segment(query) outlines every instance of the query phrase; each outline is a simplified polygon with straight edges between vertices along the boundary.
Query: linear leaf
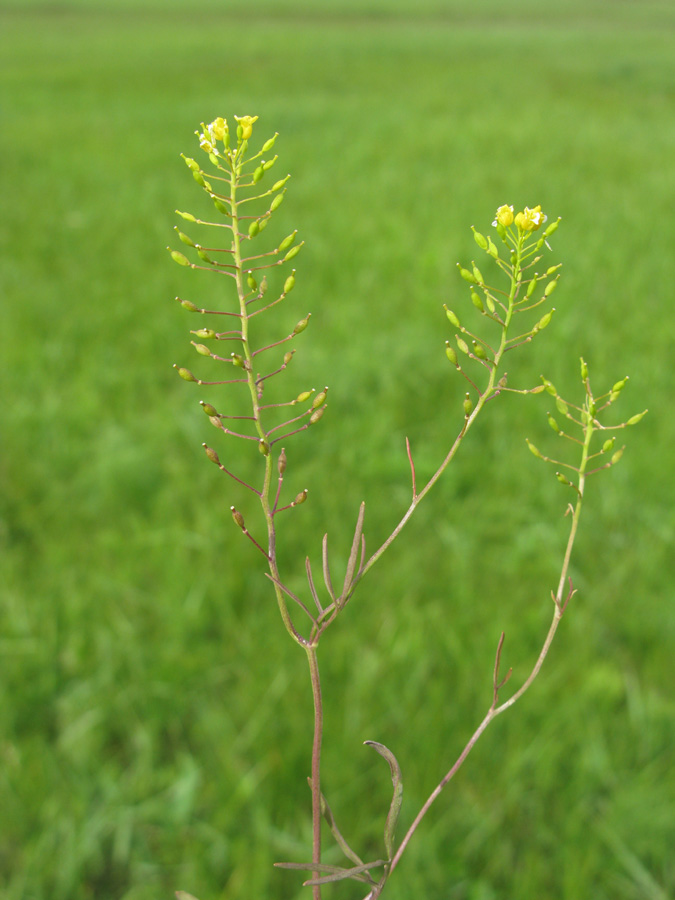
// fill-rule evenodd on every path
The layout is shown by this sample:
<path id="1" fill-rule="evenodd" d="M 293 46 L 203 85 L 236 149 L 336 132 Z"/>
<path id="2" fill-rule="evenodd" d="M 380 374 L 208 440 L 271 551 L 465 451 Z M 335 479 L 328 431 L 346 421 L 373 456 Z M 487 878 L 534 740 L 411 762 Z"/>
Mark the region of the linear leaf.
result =
<path id="1" fill-rule="evenodd" d="M 346 600 L 353 581 L 357 561 L 358 551 L 361 544 L 365 511 L 365 502 L 361 502 L 352 545 L 348 560 L 341 599 L 342 605 Z"/>
<path id="2" fill-rule="evenodd" d="M 362 859 L 353 851 L 344 838 L 338 828 L 331 810 L 323 794 L 321 794 L 321 811 L 327 823 L 334 838 L 344 854 L 358 866 L 363 864 Z"/>
<path id="3" fill-rule="evenodd" d="M 325 533 L 322 543 L 322 557 L 324 581 L 329 594 L 334 603 L 336 602 L 336 595 L 332 585 L 328 559 L 328 535 Z"/>
<path id="4" fill-rule="evenodd" d="M 305 886 L 310 886 L 351 879 L 373 885 L 376 883 L 367 870 L 371 868 L 385 865 L 385 860 L 377 860 L 372 862 L 348 869 L 337 867 L 333 867 L 335 871 L 328 875 L 319 878 L 306 881 L 302 884 Z M 327 869 L 322 866 L 322 869 Z"/>
<path id="5" fill-rule="evenodd" d="M 393 787 L 393 796 L 385 824 L 384 835 L 384 841 L 388 859 L 392 859 L 394 851 L 394 834 L 401 808 L 403 789 L 401 772 L 400 767 L 393 753 L 383 744 L 372 741 L 365 741 L 366 745 L 371 746 L 388 762 L 391 772 Z"/>

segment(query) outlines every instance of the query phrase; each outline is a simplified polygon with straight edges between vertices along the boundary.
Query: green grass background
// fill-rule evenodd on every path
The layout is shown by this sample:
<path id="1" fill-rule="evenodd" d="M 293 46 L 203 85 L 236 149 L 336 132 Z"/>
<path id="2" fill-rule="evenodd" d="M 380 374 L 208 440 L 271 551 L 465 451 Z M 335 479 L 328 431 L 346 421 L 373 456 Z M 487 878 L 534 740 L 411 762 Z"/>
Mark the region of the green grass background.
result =
<path id="1" fill-rule="evenodd" d="M 281 332 L 310 310 L 314 314 L 288 375 L 289 391 L 330 383 L 330 409 L 318 428 L 289 444 L 288 493 L 308 487 L 311 500 L 288 519 L 280 553 L 291 584 L 300 586 L 304 553 L 316 560 L 325 529 L 343 560 L 360 500 L 367 502 L 366 535 L 374 549 L 408 503 L 405 435 L 415 448 L 420 479 L 431 472 L 461 420 L 462 384 L 444 357 L 444 302 L 470 316 L 455 262 L 477 256 L 468 226 L 488 229 L 497 204 L 535 205 L 563 219 L 551 258 L 565 262 L 554 323 L 509 366 L 513 383 L 532 384 L 543 371 L 565 392 L 577 390 L 578 357 L 584 354 L 598 387 L 631 373 L 620 407 L 625 416 L 650 407 L 618 467 L 593 479 L 572 572 L 578 591 L 539 682 L 515 710 L 496 721 L 423 825 L 387 891 L 390 897 L 448 900 L 655 900 L 675 896 L 673 517 L 675 419 L 672 415 L 675 258 L 675 14 L 670 2 L 357 0 L 187 3 L 180 0 L 23 0 L 0 3 L 1 385 L 0 892 L 4 900 L 159 900 L 180 887 L 205 900 L 306 897 L 296 874 L 272 869 L 273 860 L 308 858 L 310 703 L 304 657 L 285 636 L 257 555 L 232 526 L 228 505 L 235 503 L 254 521 L 252 501 L 205 461 L 200 444 L 215 437 L 196 401 L 221 400 L 177 379 L 171 363 L 200 366 L 186 340 L 194 321 L 172 301 L 177 292 L 198 302 L 214 296 L 214 284 L 175 267 L 166 254 L 176 208 L 204 211 L 204 201 L 177 154 L 196 152 L 193 129 L 217 115 L 258 114 L 261 138 L 279 130 L 277 172 L 293 174 L 288 196 L 276 216 L 277 236 L 298 226 L 307 244 L 298 260 L 298 285 L 274 323 Z M 345 834 L 363 854 L 378 854 L 390 783 L 386 765 L 361 742 L 381 740 L 397 753 L 405 776 L 404 825 L 455 758 L 489 704 L 492 655 L 502 628 L 515 686 L 526 676 L 545 631 L 565 536 L 564 491 L 524 447 L 524 436 L 553 452 L 544 398 L 505 398 L 491 405 L 442 484 L 321 646 L 326 710 L 325 789 Z M 325 897 L 361 897 L 364 891 L 343 884 Z M 252 475 L 259 460 L 240 458 L 238 471 Z"/>

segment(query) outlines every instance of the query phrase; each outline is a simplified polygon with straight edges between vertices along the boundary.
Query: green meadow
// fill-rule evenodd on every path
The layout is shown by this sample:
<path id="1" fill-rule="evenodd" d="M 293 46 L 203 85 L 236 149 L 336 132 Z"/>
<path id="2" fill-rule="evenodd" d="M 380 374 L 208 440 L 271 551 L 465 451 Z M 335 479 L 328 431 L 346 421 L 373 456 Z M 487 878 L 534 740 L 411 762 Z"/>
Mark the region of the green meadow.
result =
<path id="1" fill-rule="evenodd" d="M 591 479 L 571 572 L 577 590 L 539 680 L 515 708 L 495 721 L 425 821 L 384 894 L 390 900 L 661 900 L 675 896 L 675 569 L 673 351 L 675 344 L 675 10 L 670 2 L 438 0 L 60 0 L 3 0 L 0 13 L 0 890 L 3 900 L 161 900 L 181 888 L 204 900 L 288 900 L 310 896 L 297 873 L 275 869 L 272 862 L 310 857 L 311 700 L 305 659 L 285 633 L 259 556 L 230 520 L 231 503 L 255 523 L 253 498 L 207 462 L 200 443 L 210 441 L 242 477 L 255 478 L 261 461 L 220 443 L 197 401 L 226 405 L 223 389 L 203 390 L 176 377 L 173 363 L 207 371 L 188 343 L 196 322 L 173 299 L 224 303 L 220 281 L 173 265 L 175 208 L 203 215 L 210 208 L 178 154 L 199 155 L 194 130 L 217 116 L 258 115 L 254 139 L 278 132 L 276 172 L 292 174 L 287 197 L 270 225 L 277 240 L 295 227 L 306 244 L 297 261 L 297 287 L 271 318 L 270 340 L 313 312 L 286 377 L 289 393 L 330 384 L 328 411 L 318 426 L 288 442 L 288 493 L 309 489 L 309 500 L 286 520 L 279 555 L 290 584 L 302 590 L 305 554 L 320 566 L 320 537 L 327 530 L 338 559 L 346 558 L 359 503 L 366 500 L 366 540 L 374 550 L 409 505 L 405 436 L 411 438 L 420 479 L 431 474 L 460 426 L 465 384 L 443 353 L 450 330 L 443 302 L 469 319 L 474 311 L 455 265 L 479 258 L 469 226 L 487 232 L 499 204 L 536 205 L 561 222 L 549 258 L 564 263 L 551 326 L 510 362 L 509 382 L 525 388 L 544 374 L 580 402 L 579 357 L 587 359 L 597 391 L 630 374 L 616 412 L 621 419 L 650 408 L 640 425 L 619 435 L 628 444 L 620 465 Z M 404 771 L 402 830 L 455 759 L 490 704 L 494 651 L 501 630 L 515 687 L 527 676 L 546 632 L 567 532 L 566 493 L 548 467 L 526 452 L 525 437 L 555 456 L 545 395 L 502 397 L 488 406 L 450 470 L 321 645 L 325 710 L 324 789 L 347 840 L 362 854 L 379 856 L 391 784 L 386 764 L 362 742 L 376 740 L 393 749 Z M 363 898 L 358 884 L 327 888 L 328 898 Z"/>

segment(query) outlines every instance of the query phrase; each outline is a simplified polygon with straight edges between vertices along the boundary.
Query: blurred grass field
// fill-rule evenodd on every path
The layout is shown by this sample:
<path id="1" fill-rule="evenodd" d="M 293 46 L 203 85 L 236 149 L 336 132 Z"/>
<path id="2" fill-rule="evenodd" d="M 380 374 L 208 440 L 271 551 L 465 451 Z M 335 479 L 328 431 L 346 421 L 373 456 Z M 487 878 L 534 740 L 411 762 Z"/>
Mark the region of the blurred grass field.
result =
<path id="1" fill-rule="evenodd" d="M 664 900 L 675 895 L 674 456 L 673 378 L 675 255 L 675 11 L 670 3 L 417 0 L 231 2 L 166 0 L 0 2 L 1 389 L 0 536 L 0 895 L 6 900 L 159 900 L 180 887 L 205 900 L 306 897 L 295 874 L 272 869 L 275 859 L 305 860 L 309 853 L 310 698 L 303 657 L 287 639 L 257 557 L 231 524 L 231 502 L 253 518 L 253 505 L 205 461 L 200 444 L 214 435 L 197 402 L 207 395 L 177 379 L 171 364 L 196 365 L 186 332 L 197 325 L 172 299 L 179 293 L 199 303 L 215 286 L 173 266 L 164 247 L 173 241 L 174 208 L 204 211 L 204 200 L 178 156 L 197 153 L 193 129 L 218 115 L 259 114 L 258 135 L 278 132 L 279 171 L 293 176 L 276 225 L 279 235 L 297 227 L 306 244 L 279 329 L 313 311 L 287 379 L 295 388 L 331 384 L 331 406 L 320 427 L 289 445 L 289 491 L 309 487 L 311 500 L 289 519 L 281 560 L 299 586 L 305 552 L 316 559 L 324 530 L 344 554 L 360 500 L 367 502 L 366 536 L 374 549 L 409 502 L 405 436 L 412 440 L 421 477 L 430 473 L 459 424 L 463 386 L 444 356 L 444 303 L 466 311 L 467 293 L 454 268 L 477 254 L 468 226 L 487 230 L 498 204 L 535 205 L 563 219 L 550 258 L 565 263 L 552 326 L 512 363 L 512 383 L 533 384 L 542 371 L 568 395 L 577 389 L 579 355 L 587 358 L 596 387 L 631 374 L 619 408 L 624 417 L 649 407 L 619 466 L 591 482 L 572 574 L 579 590 L 538 683 L 514 710 L 496 721 L 427 819 L 387 890 L 391 900 Z M 390 785 L 385 765 L 361 743 L 370 738 L 391 746 L 404 769 L 406 824 L 457 755 L 490 702 L 491 667 L 498 633 L 507 631 L 504 661 L 520 684 L 541 645 L 564 542 L 566 496 L 547 468 L 527 454 L 524 436 L 553 451 L 544 398 L 506 398 L 490 406 L 451 470 L 388 558 L 370 573 L 350 611 L 321 646 L 326 708 L 325 791 L 351 844 L 377 856 Z M 325 897 L 361 897 L 357 888 L 341 887 Z"/>

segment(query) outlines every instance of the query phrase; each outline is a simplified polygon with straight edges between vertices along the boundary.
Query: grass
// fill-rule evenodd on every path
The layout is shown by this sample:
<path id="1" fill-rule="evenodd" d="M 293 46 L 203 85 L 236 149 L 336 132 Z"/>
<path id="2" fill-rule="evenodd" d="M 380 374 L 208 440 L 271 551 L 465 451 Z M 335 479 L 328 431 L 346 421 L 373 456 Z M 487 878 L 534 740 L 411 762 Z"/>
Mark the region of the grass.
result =
<path id="1" fill-rule="evenodd" d="M 573 391 L 580 354 L 588 359 L 596 384 L 631 374 L 622 409 L 651 408 L 617 468 L 592 484 L 573 572 L 580 594 L 537 686 L 519 708 L 495 723 L 411 847 L 389 889 L 391 898 L 656 900 L 675 894 L 673 803 L 673 440 L 671 359 L 675 326 L 672 255 L 674 16 L 665 4 L 580 4 L 394 2 L 301 4 L 90 3 L 0 4 L 2 55 L 2 372 L 0 733 L 0 886 L 6 900 L 154 900 L 182 887 L 204 900 L 295 897 L 303 894 L 294 875 L 271 869 L 274 860 L 308 855 L 310 699 L 303 665 L 282 630 L 253 552 L 232 529 L 228 506 L 248 504 L 204 461 L 199 444 L 213 436 L 196 404 L 203 395 L 176 379 L 171 363 L 193 364 L 185 336 L 191 324 L 171 298 L 207 299 L 214 286 L 179 271 L 167 258 L 175 207 L 196 210 L 201 200 L 177 153 L 193 151 L 193 129 L 218 114 L 258 113 L 262 132 L 279 131 L 280 166 L 294 174 L 278 232 L 298 227 L 306 241 L 287 321 L 314 312 L 288 379 L 299 386 L 331 384 L 331 407 L 316 433 L 296 441 L 288 477 L 311 492 L 282 551 L 290 570 L 327 527 L 344 552 L 359 502 L 366 499 L 368 543 L 383 538 L 408 498 L 404 435 L 412 439 L 421 469 L 431 471 L 457 421 L 462 388 L 445 359 L 443 301 L 460 309 L 465 293 L 453 267 L 476 254 L 468 226 L 487 227 L 498 203 L 537 204 L 564 220 L 553 247 L 565 270 L 552 327 L 513 367 L 514 384 L 547 377 Z M 497 634 L 506 630 L 505 661 L 522 680 L 549 616 L 547 599 L 562 547 L 562 490 L 524 449 L 523 436 L 546 444 L 545 402 L 509 399 L 493 408 L 389 560 L 370 574 L 358 603 L 325 644 L 326 789 L 344 830 L 364 852 L 377 851 L 387 802 L 386 767 L 360 744 L 370 738 L 392 746 L 404 768 L 406 822 L 456 755 L 489 701 L 490 665 Z"/>

